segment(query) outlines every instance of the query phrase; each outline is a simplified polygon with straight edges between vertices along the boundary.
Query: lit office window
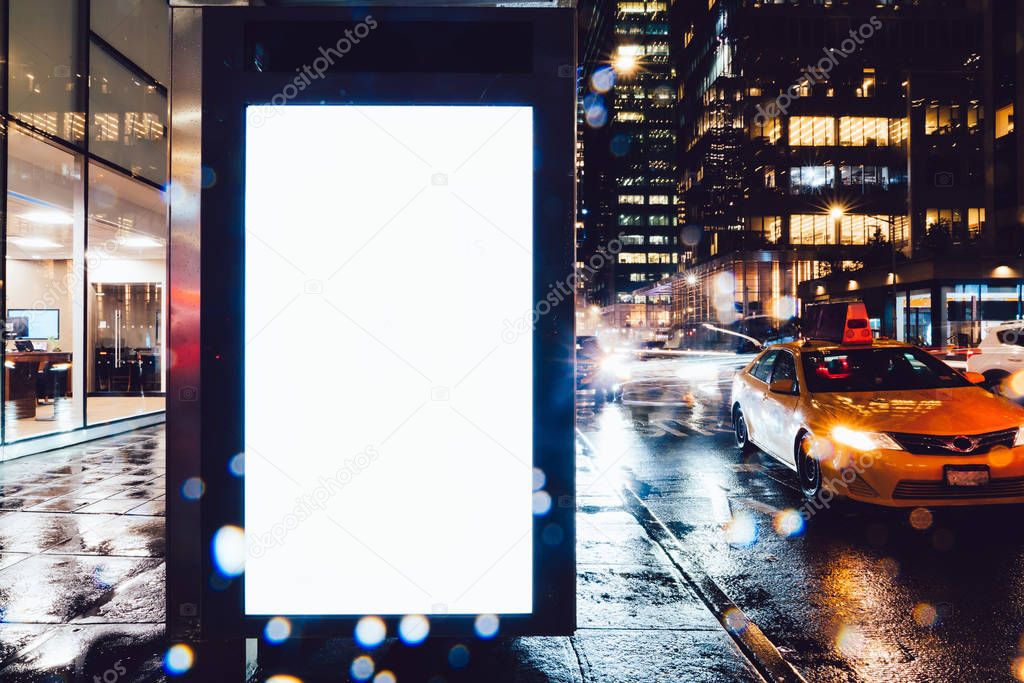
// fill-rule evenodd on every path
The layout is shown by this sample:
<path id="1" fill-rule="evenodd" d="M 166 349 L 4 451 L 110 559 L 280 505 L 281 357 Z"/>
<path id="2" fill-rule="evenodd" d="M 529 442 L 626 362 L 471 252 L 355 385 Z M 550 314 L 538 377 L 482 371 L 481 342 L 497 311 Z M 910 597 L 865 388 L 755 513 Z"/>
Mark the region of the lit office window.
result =
<path id="1" fill-rule="evenodd" d="M 1014 106 L 1012 103 L 996 110 L 995 125 L 995 137 L 1000 138 L 1014 132 Z"/>
<path id="2" fill-rule="evenodd" d="M 760 236 L 767 244 L 774 244 L 778 242 L 781 236 L 782 221 L 780 216 L 752 216 L 747 218 L 747 229 L 751 232 Z"/>
<path id="3" fill-rule="evenodd" d="M 831 165 L 816 166 L 790 167 L 790 186 L 792 194 L 815 194 L 834 187 L 835 168 Z"/>
<path id="4" fill-rule="evenodd" d="M 621 111 L 616 113 L 616 121 L 621 122 L 640 122 L 644 121 L 644 116 L 641 112 Z"/>
<path id="5" fill-rule="evenodd" d="M 618 204 L 635 204 L 640 205 L 644 204 L 644 195 L 618 195 Z"/>
<path id="6" fill-rule="evenodd" d="M 845 214 L 842 218 L 840 224 L 840 243 L 846 245 L 865 245 L 877 238 L 883 241 L 888 241 L 890 229 L 887 217 L 882 216 L 859 214 Z"/>
<path id="7" fill-rule="evenodd" d="M 652 245 L 669 245 L 669 237 L 662 235 L 651 235 L 649 238 L 649 243 Z"/>
<path id="8" fill-rule="evenodd" d="M 903 118 L 897 118 L 889 119 L 889 139 L 891 145 L 901 145 L 909 136 L 909 120 L 904 116 Z"/>
<path id="9" fill-rule="evenodd" d="M 971 240 L 980 239 L 985 226 L 985 207 L 978 208 L 968 208 L 968 233 Z"/>
<path id="10" fill-rule="evenodd" d="M 869 67 L 863 69 L 862 85 L 856 89 L 856 93 L 857 97 L 866 98 L 874 97 L 876 90 L 876 69 Z"/>
<path id="11" fill-rule="evenodd" d="M 840 170 L 840 181 L 843 186 L 863 192 L 868 192 L 874 190 L 887 190 L 890 182 L 888 167 L 883 166 L 865 165 L 841 165 Z"/>
<path id="12" fill-rule="evenodd" d="M 666 195 L 650 195 L 648 199 L 648 203 L 652 205 L 669 205 L 669 197 Z"/>
<path id="13" fill-rule="evenodd" d="M 647 262 L 650 264 L 667 264 L 671 263 L 671 255 L 667 253 L 660 253 L 652 252 L 647 254 Z"/>
<path id="14" fill-rule="evenodd" d="M 638 253 L 620 252 L 618 255 L 618 262 L 621 264 L 647 264 L 647 256 L 643 253 Z"/>
<path id="15" fill-rule="evenodd" d="M 816 245 L 835 244 L 833 219 L 825 214 L 799 214 L 790 216 L 790 244 L 797 244 Z"/>
<path id="16" fill-rule="evenodd" d="M 644 244 L 644 239 L 643 235 L 622 235 L 619 239 L 622 245 L 629 246 L 640 246 Z"/>
<path id="17" fill-rule="evenodd" d="M 885 146 L 889 144 L 889 120 L 884 117 L 839 117 L 839 144 L 845 146 Z"/>
<path id="18" fill-rule="evenodd" d="M 672 217 L 663 215 L 651 215 L 648 219 L 648 224 L 651 226 L 666 226 L 673 225 L 671 221 Z"/>
<path id="19" fill-rule="evenodd" d="M 770 144 L 776 143 L 781 137 L 781 124 L 780 119 L 776 118 L 765 119 L 755 118 L 750 127 L 750 134 L 752 139 L 761 139 Z"/>
<path id="20" fill-rule="evenodd" d="M 982 105 L 977 102 L 972 102 L 967 109 L 967 122 L 968 128 L 971 133 L 979 132 L 984 119 L 984 110 Z"/>
<path id="21" fill-rule="evenodd" d="M 633 214 L 618 214 L 618 225 L 625 227 L 634 227 L 643 225 L 642 216 Z"/>
<path id="22" fill-rule="evenodd" d="M 955 128 L 960 125 L 960 106 L 956 104 L 941 104 L 933 102 L 926 107 L 925 114 L 925 133 L 929 135 L 935 134 L 940 135 L 951 134 Z"/>
<path id="23" fill-rule="evenodd" d="M 647 279 L 647 274 L 642 272 L 635 272 L 629 274 L 629 280 L 632 282 L 645 282 Z"/>
<path id="24" fill-rule="evenodd" d="M 794 146 L 835 146 L 835 121 L 834 117 L 812 116 L 792 116 L 789 121 L 789 145 Z"/>

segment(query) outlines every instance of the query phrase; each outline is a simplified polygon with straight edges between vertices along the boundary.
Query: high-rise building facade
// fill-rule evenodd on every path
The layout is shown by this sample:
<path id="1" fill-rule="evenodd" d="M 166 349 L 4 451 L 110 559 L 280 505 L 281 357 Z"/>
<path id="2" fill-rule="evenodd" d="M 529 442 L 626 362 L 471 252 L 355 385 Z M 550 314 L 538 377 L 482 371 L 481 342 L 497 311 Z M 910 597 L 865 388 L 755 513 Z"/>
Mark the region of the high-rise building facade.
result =
<path id="1" fill-rule="evenodd" d="M 588 301 L 601 306 L 637 303 L 634 291 L 671 276 L 678 268 L 677 174 L 676 159 L 677 127 L 675 122 L 676 84 L 671 57 L 670 0 L 606 0 L 581 4 L 583 58 L 581 88 L 584 128 L 584 154 L 580 190 L 580 220 L 587 239 L 581 242 L 581 261 L 586 271 Z M 599 267 L 587 268 L 593 255 Z"/>
<path id="2" fill-rule="evenodd" d="M 690 232 L 699 236 L 685 255 L 686 267 L 674 283 L 677 322 L 723 321 L 791 311 L 801 282 L 878 267 L 891 274 L 899 264 L 953 250 L 982 254 L 986 236 L 986 122 L 982 14 L 979 3 L 962 0 L 907 1 L 887 0 L 718 0 L 675 4 L 671 14 L 681 95 L 679 102 L 681 203 Z M 890 305 L 877 305 L 877 327 L 891 331 L 897 317 Z"/>

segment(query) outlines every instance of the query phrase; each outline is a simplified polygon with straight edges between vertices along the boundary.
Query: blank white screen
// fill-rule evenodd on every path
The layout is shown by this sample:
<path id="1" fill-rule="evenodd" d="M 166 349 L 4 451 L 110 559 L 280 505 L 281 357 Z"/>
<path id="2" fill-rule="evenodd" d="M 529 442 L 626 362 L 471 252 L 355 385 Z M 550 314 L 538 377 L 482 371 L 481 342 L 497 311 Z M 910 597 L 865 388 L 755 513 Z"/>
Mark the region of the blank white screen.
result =
<path id="1" fill-rule="evenodd" d="M 248 108 L 246 145 L 245 440 L 246 613 L 254 615 L 467 614 L 532 613 L 532 339 L 522 330 L 532 311 L 533 173 L 532 109 L 528 107 L 465 106 L 285 106 Z"/>

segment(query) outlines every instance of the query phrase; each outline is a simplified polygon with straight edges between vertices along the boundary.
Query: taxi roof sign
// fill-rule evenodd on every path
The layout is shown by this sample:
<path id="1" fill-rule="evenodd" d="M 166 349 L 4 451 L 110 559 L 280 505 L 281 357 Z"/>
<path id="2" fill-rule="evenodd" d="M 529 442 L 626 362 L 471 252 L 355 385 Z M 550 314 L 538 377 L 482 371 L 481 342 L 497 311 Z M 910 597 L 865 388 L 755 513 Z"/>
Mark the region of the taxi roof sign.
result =
<path id="1" fill-rule="evenodd" d="M 834 303 L 810 305 L 806 309 L 803 321 L 803 336 L 808 339 L 817 339 L 849 344 L 872 344 L 873 338 L 865 305 L 859 301 L 855 303 Z"/>

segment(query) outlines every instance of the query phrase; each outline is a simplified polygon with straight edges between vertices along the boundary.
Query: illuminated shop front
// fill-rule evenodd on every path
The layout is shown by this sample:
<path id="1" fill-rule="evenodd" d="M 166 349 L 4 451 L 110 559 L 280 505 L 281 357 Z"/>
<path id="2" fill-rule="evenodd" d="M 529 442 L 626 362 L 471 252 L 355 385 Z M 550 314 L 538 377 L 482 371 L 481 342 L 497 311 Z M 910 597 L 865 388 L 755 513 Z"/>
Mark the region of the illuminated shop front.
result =
<path id="1" fill-rule="evenodd" d="M 4 133 L 0 139 L 5 215 L 0 227 L 4 238 L 3 314 L 5 326 L 1 460 L 162 421 L 167 368 L 166 339 L 167 204 L 165 191 L 167 158 L 167 7 L 162 3 L 80 3 L 73 0 L 51 0 L 45 13 L 33 0 L 10 0 L 5 23 L 8 71 L 3 100 Z"/>

